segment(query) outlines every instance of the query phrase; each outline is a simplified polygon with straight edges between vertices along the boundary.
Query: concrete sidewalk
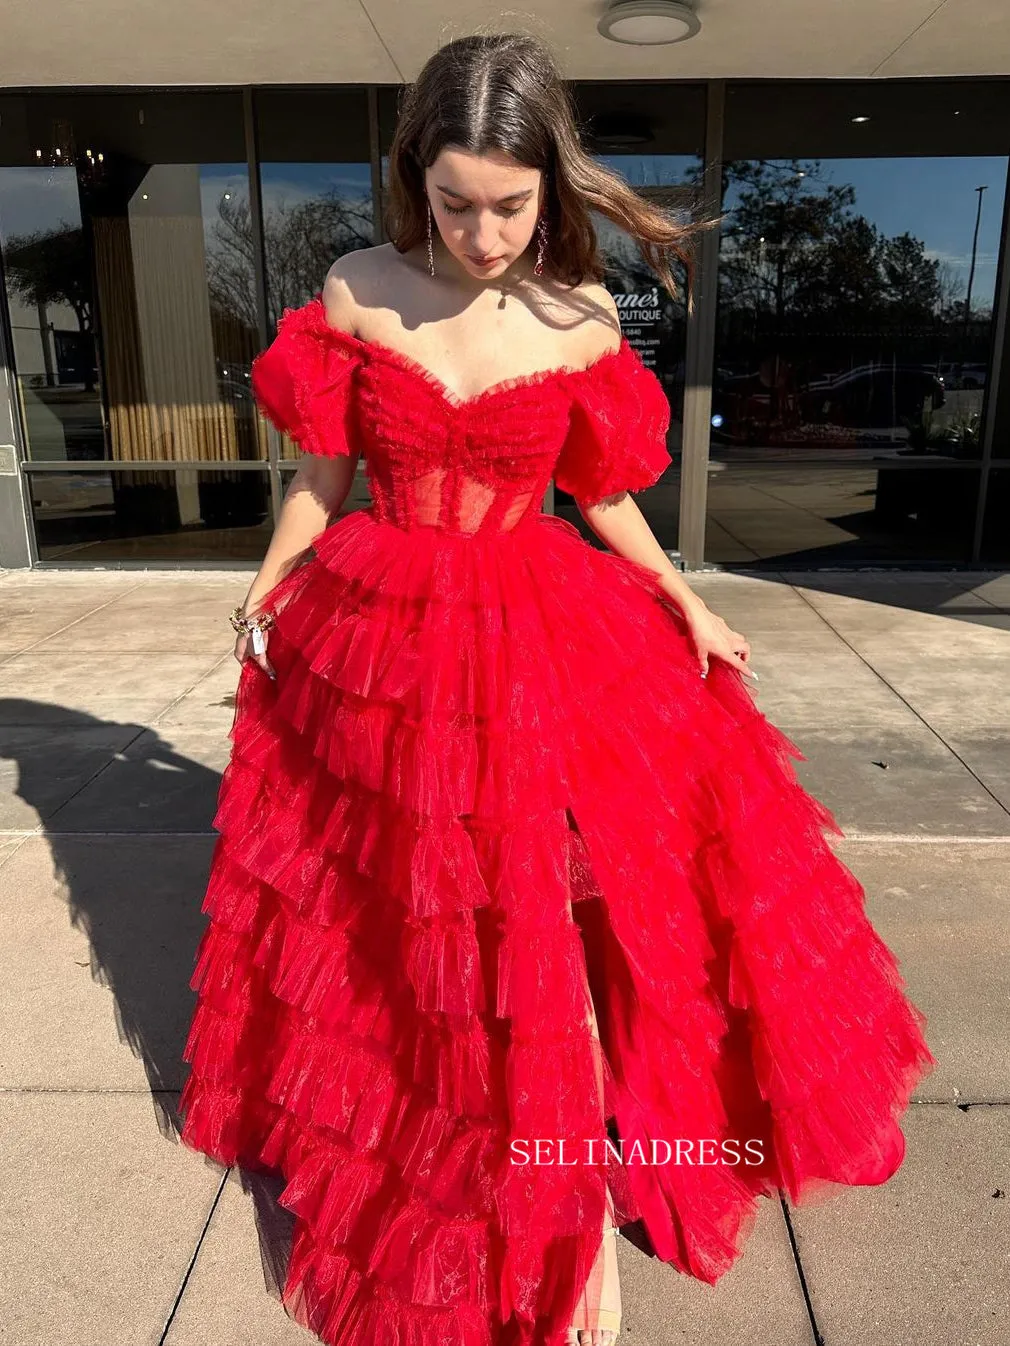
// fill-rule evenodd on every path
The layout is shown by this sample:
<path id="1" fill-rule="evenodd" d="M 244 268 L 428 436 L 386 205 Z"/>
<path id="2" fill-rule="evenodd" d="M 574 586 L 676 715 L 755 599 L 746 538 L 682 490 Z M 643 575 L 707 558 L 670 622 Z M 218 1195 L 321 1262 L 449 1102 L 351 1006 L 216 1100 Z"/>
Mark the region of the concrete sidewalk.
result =
<path id="1" fill-rule="evenodd" d="M 210 830 L 238 675 L 226 615 L 252 579 L 247 572 L 10 572 L 0 573 L 0 914 L 5 971 L 0 981 L 0 1229 L 0 1342 L 22 1346 L 292 1346 L 315 1339 L 287 1319 L 275 1296 L 288 1217 L 274 1202 L 279 1186 L 223 1172 L 173 1138 L 174 1108 L 187 1068 L 179 1058 L 194 998 L 186 986 L 204 919 L 199 910 L 215 833 Z M 619 1241 L 627 1346 L 859 1346 L 978 1345 L 1009 1341 L 1007 1251 L 1010 1246 L 1010 869 L 1010 574 L 941 574 L 689 575 L 689 583 L 752 644 L 759 705 L 806 753 L 800 780 L 833 810 L 848 836 L 836 848 L 866 887 L 869 916 L 900 960 L 911 997 L 927 1015 L 929 1044 L 940 1063 L 904 1120 L 909 1152 L 901 1171 L 883 1188 L 851 1189 L 824 1205 L 794 1210 L 766 1201 L 743 1258 L 713 1289 Z"/>

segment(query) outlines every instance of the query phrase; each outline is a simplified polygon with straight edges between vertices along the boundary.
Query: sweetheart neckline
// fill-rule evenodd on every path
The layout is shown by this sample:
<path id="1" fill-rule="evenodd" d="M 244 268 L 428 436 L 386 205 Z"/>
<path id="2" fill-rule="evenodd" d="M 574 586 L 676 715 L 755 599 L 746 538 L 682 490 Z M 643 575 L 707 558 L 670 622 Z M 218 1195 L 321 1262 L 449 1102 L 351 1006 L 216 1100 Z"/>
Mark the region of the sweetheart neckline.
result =
<path id="1" fill-rule="evenodd" d="M 461 397 L 424 364 L 402 351 L 379 341 L 366 339 L 330 324 L 326 317 L 321 290 L 313 296 L 319 319 L 328 333 L 338 340 L 343 339 L 349 343 L 388 361 L 417 377 L 431 388 L 449 408 L 460 412 L 489 398 L 522 387 L 535 387 L 554 378 L 576 377 L 591 374 L 607 361 L 616 359 L 632 349 L 628 338 L 622 332 L 619 347 L 603 352 L 586 366 L 558 365 L 497 381 L 477 393 L 467 397 Z"/>

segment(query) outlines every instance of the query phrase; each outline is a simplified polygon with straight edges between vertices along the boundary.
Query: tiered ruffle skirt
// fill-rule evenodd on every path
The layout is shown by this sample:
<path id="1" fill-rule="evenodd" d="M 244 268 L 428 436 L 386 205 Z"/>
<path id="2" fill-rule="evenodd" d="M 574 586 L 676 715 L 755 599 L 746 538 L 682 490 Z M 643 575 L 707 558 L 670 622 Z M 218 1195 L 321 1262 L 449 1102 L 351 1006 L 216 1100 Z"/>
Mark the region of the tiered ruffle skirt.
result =
<path id="1" fill-rule="evenodd" d="M 280 1172 L 296 1227 L 283 1301 L 294 1318 L 331 1346 L 557 1346 L 598 1252 L 608 1186 L 621 1224 L 638 1220 L 653 1251 L 681 1271 L 713 1285 L 740 1255 L 762 1194 L 804 1201 L 834 1186 L 885 1182 L 905 1155 L 899 1120 L 918 1081 L 935 1066 L 894 957 L 866 919 L 863 890 L 825 840 L 840 829 L 826 807 L 799 787 L 791 762 L 801 751 L 760 713 L 739 674 L 715 658 L 703 681 L 681 618 L 645 568 L 588 546 L 568 522 L 536 514 L 507 536 L 466 537 L 424 528 L 405 533 L 359 510 L 317 537 L 313 559 L 284 578 L 265 599 L 278 618 L 268 642 L 276 683 L 250 661 L 243 666 L 214 827 L 219 831 L 203 909 L 209 917 L 191 983 L 199 998 L 185 1052 L 184 1141 L 221 1163 Z"/>

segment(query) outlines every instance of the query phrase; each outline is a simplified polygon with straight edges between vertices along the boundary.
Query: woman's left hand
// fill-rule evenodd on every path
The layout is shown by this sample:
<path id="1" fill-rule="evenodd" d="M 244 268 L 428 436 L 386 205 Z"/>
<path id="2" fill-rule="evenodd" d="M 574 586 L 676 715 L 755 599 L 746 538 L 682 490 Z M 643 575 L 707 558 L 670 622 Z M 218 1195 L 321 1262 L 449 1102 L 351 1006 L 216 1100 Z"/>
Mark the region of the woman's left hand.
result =
<path id="1" fill-rule="evenodd" d="M 713 657 L 723 660 L 751 679 L 758 680 L 758 676 L 749 666 L 750 644 L 742 634 L 731 629 L 724 619 L 706 607 L 690 609 L 683 614 L 699 661 L 701 677 L 707 677 L 709 669 L 709 661 Z"/>

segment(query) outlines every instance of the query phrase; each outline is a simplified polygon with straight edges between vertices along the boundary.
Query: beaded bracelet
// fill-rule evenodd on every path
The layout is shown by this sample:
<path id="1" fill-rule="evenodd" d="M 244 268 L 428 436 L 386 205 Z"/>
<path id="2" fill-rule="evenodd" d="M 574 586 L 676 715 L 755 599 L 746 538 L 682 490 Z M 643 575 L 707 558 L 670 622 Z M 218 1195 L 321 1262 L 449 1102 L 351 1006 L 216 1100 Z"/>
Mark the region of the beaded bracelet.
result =
<path id="1" fill-rule="evenodd" d="M 274 615 L 268 611 L 261 612 L 248 617 L 243 614 L 241 605 L 237 605 L 229 614 L 229 622 L 236 632 L 250 633 L 255 630 L 263 631 L 274 625 Z"/>

